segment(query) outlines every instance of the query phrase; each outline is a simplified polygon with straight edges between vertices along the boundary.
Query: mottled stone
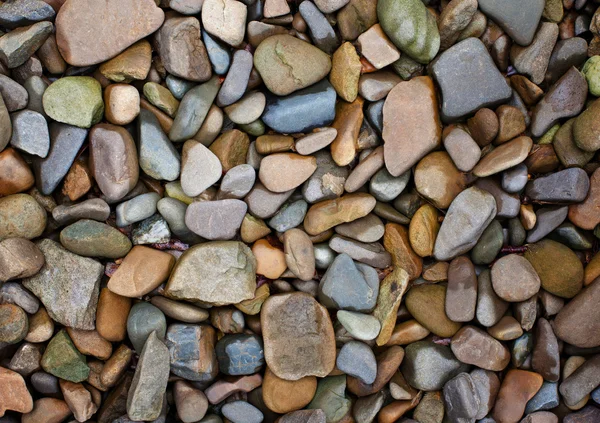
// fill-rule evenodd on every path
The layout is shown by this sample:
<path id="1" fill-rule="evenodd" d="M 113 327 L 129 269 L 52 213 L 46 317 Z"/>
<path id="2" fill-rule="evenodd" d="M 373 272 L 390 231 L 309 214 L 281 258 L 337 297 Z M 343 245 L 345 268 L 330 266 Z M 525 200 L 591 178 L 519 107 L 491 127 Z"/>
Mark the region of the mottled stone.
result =
<path id="1" fill-rule="evenodd" d="M 264 357 L 262 341 L 257 335 L 233 334 L 228 334 L 219 340 L 215 347 L 220 372 L 230 376 L 249 375 L 258 372 L 262 367 L 264 363 Z"/>
<path id="2" fill-rule="evenodd" d="M 216 341 L 216 333 L 213 327 L 205 325 L 194 325 L 177 323 L 169 326 L 166 336 L 166 343 L 169 349 L 170 357 L 171 372 L 176 375 L 192 381 L 202 381 L 207 382 L 212 380 L 218 373 L 218 364 L 214 348 Z"/>

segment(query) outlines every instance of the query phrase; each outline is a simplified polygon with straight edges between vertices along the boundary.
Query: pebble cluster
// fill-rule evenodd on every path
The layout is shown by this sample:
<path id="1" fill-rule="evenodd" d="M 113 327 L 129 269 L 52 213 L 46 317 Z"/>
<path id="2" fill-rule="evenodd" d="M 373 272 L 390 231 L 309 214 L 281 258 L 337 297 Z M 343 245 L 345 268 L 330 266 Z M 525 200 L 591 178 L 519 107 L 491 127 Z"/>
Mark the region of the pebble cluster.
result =
<path id="1" fill-rule="evenodd" d="M 0 423 L 261 423 L 600 423 L 600 94 L 600 0 L 6 0 L 0 2 Z"/>

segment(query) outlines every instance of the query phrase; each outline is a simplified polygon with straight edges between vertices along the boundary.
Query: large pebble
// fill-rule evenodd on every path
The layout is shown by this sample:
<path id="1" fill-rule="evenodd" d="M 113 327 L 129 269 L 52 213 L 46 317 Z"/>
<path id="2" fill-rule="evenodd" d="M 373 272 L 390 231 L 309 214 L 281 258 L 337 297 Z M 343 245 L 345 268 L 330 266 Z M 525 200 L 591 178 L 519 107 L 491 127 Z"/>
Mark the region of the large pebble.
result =
<path id="1" fill-rule="evenodd" d="M 501 4 L 493 0 L 480 0 L 479 6 L 482 11 L 502 28 L 506 31 L 509 36 L 517 43 L 524 46 L 529 45 L 533 39 L 537 27 L 544 10 L 545 2 L 541 0 L 536 0 L 531 2 L 525 10 L 522 4 L 519 0 L 506 1 Z"/>
<path id="2" fill-rule="evenodd" d="M 185 194 L 191 197 L 194 197 L 199 195 L 219 180 L 222 174 L 222 166 L 220 161 L 215 154 L 202 144 L 194 140 L 189 140 L 185 142 L 182 150 L 181 167 L 181 186 Z"/>
<path id="3" fill-rule="evenodd" d="M 84 128 L 88 128 L 97 123 L 102 119 L 104 111 L 104 105 L 102 97 L 102 89 L 100 84 L 95 78 L 84 76 L 71 76 L 58 79 L 49 86 L 44 93 L 43 98 L 43 105 L 45 113 L 54 120 L 64 123 Z"/>
<path id="4" fill-rule="evenodd" d="M 26 194 L 15 194 L 0 198 L 0 240 L 16 237 L 31 239 L 36 238 L 42 234 L 46 226 L 47 217 L 46 212 L 38 202 L 32 197 Z"/>
<path id="5" fill-rule="evenodd" d="M 87 219 L 82 219 L 62 230 L 60 234 L 60 241 L 63 246 L 70 251 L 79 255 L 90 257 L 104 257 L 113 259 L 125 256 L 131 248 L 131 241 L 117 229 L 103 223 Z"/>
<path id="6" fill-rule="evenodd" d="M 203 27 L 209 34 L 213 35 L 231 46 L 238 46 L 243 40 L 245 32 L 245 25 L 247 13 L 247 8 L 244 3 L 234 0 L 205 0 L 203 4 L 201 14 Z"/>
<path id="7" fill-rule="evenodd" d="M 262 160 L 258 176 L 265 187 L 271 191 L 276 193 L 280 193 L 295 189 L 303 183 L 314 173 L 317 168 L 317 163 L 315 158 L 311 156 L 303 156 L 292 153 L 279 153 L 269 155 Z"/>
<path id="8" fill-rule="evenodd" d="M 600 346 L 600 336 L 598 332 L 598 328 L 600 311 L 597 305 L 600 298 L 600 284 L 597 279 L 582 291 L 563 307 L 554 320 L 554 329 L 557 337 L 562 340 L 570 344 L 583 348 L 588 348 Z"/>
<path id="9" fill-rule="evenodd" d="M 508 366 L 511 356 L 509 350 L 499 341 L 495 339 L 484 331 L 474 326 L 463 326 L 453 337 L 451 343 L 451 349 L 455 356 L 463 363 L 474 365 L 480 368 L 492 371 L 501 371 Z"/>
<path id="10" fill-rule="evenodd" d="M 585 171 L 579 168 L 570 168 L 531 180 L 527 184 L 525 192 L 528 197 L 537 202 L 561 204 L 578 203 L 586 199 L 590 186 L 590 181 Z"/>
<path id="11" fill-rule="evenodd" d="M 445 312 L 446 294 L 447 289 L 445 285 L 427 284 L 413 286 L 408 292 L 406 296 L 405 303 L 408 311 L 420 324 L 435 334 L 442 337 L 451 337 L 460 329 L 461 324 L 453 321 L 449 319 Z"/>
<path id="12" fill-rule="evenodd" d="M 530 262 L 523 257 L 516 254 L 510 254 L 497 260 L 492 267 L 491 272 L 492 283 L 494 290 L 502 300 L 513 302 L 520 302 L 529 299 L 539 291 L 541 283 L 538 275 Z"/>
<path id="13" fill-rule="evenodd" d="M 171 142 L 161 128 L 158 120 L 154 114 L 147 110 L 143 109 L 140 113 L 137 124 L 139 140 L 139 164 L 141 169 L 148 175 L 156 179 L 161 180 L 173 181 L 179 177 L 180 171 L 180 159 L 179 154 L 175 149 Z"/>
<path id="14" fill-rule="evenodd" d="M 247 204 L 240 200 L 234 199 L 228 199 L 224 200 L 195 202 L 188 206 L 186 211 L 185 224 L 190 230 L 208 240 L 225 240 L 234 238 L 241 225 L 248 208 Z"/>

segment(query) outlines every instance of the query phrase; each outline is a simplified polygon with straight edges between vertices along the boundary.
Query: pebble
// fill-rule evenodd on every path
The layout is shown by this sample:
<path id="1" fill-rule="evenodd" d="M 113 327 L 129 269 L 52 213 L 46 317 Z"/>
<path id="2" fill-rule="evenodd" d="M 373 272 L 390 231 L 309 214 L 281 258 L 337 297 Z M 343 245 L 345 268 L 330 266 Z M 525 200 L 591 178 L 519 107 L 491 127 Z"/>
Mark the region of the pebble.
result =
<path id="1" fill-rule="evenodd" d="M 336 92 L 332 85 L 326 80 L 322 81 L 284 97 L 272 96 L 267 96 L 267 102 L 264 113 L 261 117 L 262 121 L 268 126 L 274 130 L 281 133 L 305 133 L 313 129 L 330 125 L 335 117 L 335 106 Z"/>
<path id="2" fill-rule="evenodd" d="M 219 370 L 224 374 L 233 376 L 253 374 L 260 370 L 264 364 L 264 358 L 263 347 L 261 339 L 257 335 L 234 334 L 229 334 L 220 339 L 216 344 L 215 349 L 219 366 Z"/>
<path id="3" fill-rule="evenodd" d="M 109 202 L 115 202 L 123 198 L 134 188 L 138 181 L 139 174 L 137 153 L 134 141 L 130 134 L 123 127 L 107 124 L 98 124 L 89 133 L 90 168 L 99 187 Z"/>
<path id="4" fill-rule="evenodd" d="M 237 46 L 243 41 L 245 30 L 245 24 L 247 13 L 247 9 L 245 4 L 234 0 L 219 1 L 215 0 L 208 0 L 203 3 L 201 14 L 203 28 L 210 34 L 218 38 L 231 46 Z"/>
<path id="5" fill-rule="evenodd" d="M 295 202 L 285 204 L 268 222 L 269 226 L 278 232 L 284 232 L 301 224 L 308 209 L 308 204 L 303 200 L 299 200 Z"/>
<path id="6" fill-rule="evenodd" d="M 298 9 L 307 26 L 312 39 L 316 46 L 327 54 L 332 54 L 333 52 L 339 45 L 335 32 L 327 19 L 315 5 L 315 4 L 309 1 L 304 1 L 299 5 Z"/>
<path id="7" fill-rule="evenodd" d="M 314 396 L 317 388 L 317 379 L 313 376 L 308 376 L 295 381 L 290 381 L 278 378 L 274 373 L 267 368 L 266 370 L 262 388 L 263 393 L 262 397 L 268 409 L 274 412 L 282 414 L 301 409 L 310 403 Z"/>
<path id="8" fill-rule="evenodd" d="M 510 58 L 516 70 L 520 73 L 529 76 L 532 82 L 539 85 L 544 79 L 550 58 L 552 52 L 557 40 L 559 31 L 557 24 L 549 22 L 542 22 L 539 27 L 531 43 L 526 47 L 513 45 L 510 52 Z"/>
<path id="9" fill-rule="evenodd" d="M 180 103 L 179 108 L 168 134 L 170 140 L 174 142 L 181 142 L 189 139 L 195 136 L 201 128 L 208 115 L 212 104 L 217 95 L 220 84 L 218 78 L 214 77 L 208 81 L 193 88 L 186 92 Z"/>
<path id="10" fill-rule="evenodd" d="M 20 413 L 30 413 L 33 409 L 34 405 L 32 397 L 27 388 L 25 381 L 22 376 L 18 373 L 0 366 L 0 379 L 2 382 L 0 385 L 0 396 L 3 400 L 0 406 L 0 414 L 4 416 L 6 411 L 14 411 Z"/>
<path id="11" fill-rule="evenodd" d="M 251 71 L 252 71 L 253 57 L 251 53 L 245 50 L 237 50 L 233 55 L 233 57 L 230 68 L 217 96 L 216 102 L 220 106 L 229 106 L 241 99 L 246 89 Z"/>
<path id="12" fill-rule="evenodd" d="M 278 153 L 266 156 L 261 162 L 260 170 L 258 176 L 266 188 L 275 193 L 280 193 L 292 190 L 300 185 L 304 182 L 314 173 L 317 168 L 317 163 L 315 158 L 311 156 L 303 156 L 291 153 Z M 283 172 L 285 172 L 285 178 L 283 178 Z"/>
<path id="13" fill-rule="evenodd" d="M 573 138 L 576 145 L 584 151 L 593 152 L 600 149 L 600 129 L 597 125 L 594 118 L 600 108 L 600 102 L 594 101 L 591 105 L 582 112 L 575 120 L 573 124 Z"/>
<path id="14" fill-rule="evenodd" d="M 43 254 L 35 244 L 28 240 L 21 238 L 9 238 L 0 242 L 0 281 L 5 282 L 16 279 L 21 279 L 35 275 L 42 267 L 45 261 Z M 6 288 L 9 284 L 4 284 L 2 289 Z"/>
<path id="15" fill-rule="evenodd" d="M 22 26 L 34 24 L 35 22 L 50 20 L 55 17 L 55 11 L 48 3 L 36 0 L 28 0 L 15 3 L 9 2 L 3 5 L 0 9 L 0 22 L 3 27 L 11 29 Z"/>
<path id="16" fill-rule="evenodd" d="M 306 408 L 313 409 L 322 410 L 325 415 L 325 421 L 338 422 L 342 420 L 347 413 L 351 410 L 352 402 L 345 394 L 346 386 L 346 377 L 342 374 L 337 376 L 331 376 L 321 379 L 317 386 L 317 390 L 313 399 Z"/>
<path id="17" fill-rule="evenodd" d="M 418 193 L 431 202 L 437 207 L 443 209 L 447 209 L 456 196 L 464 189 L 467 181 L 465 175 L 456 168 L 450 156 L 446 152 L 436 151 L 429 154 L 422 159 L 415 168 L 414 175 L 415 187 Z"/>
<path id="18" fill-rule="evenodd" d="M 540 137 L 561 119 L 576 116 L 583 110 L 587 93 L 587 84 L 585 78 L 576 68 L 572 67 L 555 83 L 550 87 L 546 94 L 538 103 L 533 110 L 530 129 L 533 137 Z"/>
<path id="19" fill-rule="evenodd" d="M 262 114 L 266 105 L 266 98 L 264 94 L 260 92 L 254 91 L 245 95 L 237 102 L 225 108 L 225 111 L 230 120 L 239 125 L 250 125 L 258 120 Z"/>
<path id="20" fill-rule="evenodd" d="M 129 418 L 135 421 L 144 420 L 154 420 L 160 416 L 163 403 L 169 375 L 169 351 L 163 342 L 157 336 L 156 332 L 152 332 L 148 337 L 141 352 L 127 400 L 127 414 Z"/>
<path id="21" fill-rule="evenodd" d="M 157 307 L 145 302 L 141 302 L 133 305 L 127 319 L 127 334 L 136 352 L 141 353 L 146 342 L 151 334 L 155 334 L 160 339 L 164 339 L 166 330 L 166 320 L 164 315 Z"/>
<path id="22" fill-rule="evenodd" d="M 541 375 L 546 380 L 552 382 L 558 382 L 560 375 L 560 356 L 558 343 L 557 339 L 549 322 L 543 318 L 538 319 L 535 335 L 535 343 L 532 355 L 532 369 Z"/>
<path id="23" fill-rule="evenodd" d="M 343 372 L 351 376 L 359 379 L 366 384 L 371 384 L 375 381 L 377 370 L 377 363 L 374 355 L 371 349 L 368 345 L 358 341 L 351 341 L 343 345 L 336 360 L 336 367 Z"/>
<path id="24" fill-rule="evenodd" d="M 462 256 L 452 260 L 448 269 L 448 283 L 445 301 L 445 312 L 449 319 L 455 322 L 467 322 L 472 321 L 475 315 L 477 296 L 477 277 L 473 263 L 466 257 Z"/>
<path id="25" fill-rule="evenodd" d="M 276 376 L 286 380 L 297 380 L 306 376 L 315 376 L 322 377 L 326 376 L 333 370 L 336 358 L 335 341 L 332 323 L 325 308 L 309 295 L 301 292 L 296 292 L 269 297 L 263 305 L 261 313 L 261 322 L 264 344 L 264 351 L 266 363 Z M 294 313 L 294 310 L 303 310 L 303 313 Z"/>
<path id="26" fill-rule="evenodd" d="M 574 223 L 579 228 L 591 230 L 593 226 L 600 222 L 595 222 L 598 220 L 595 216 L 594 210 L 596 209 L 596 205 L 600 199 L 598 194 L 600 185 L 600 172 L 595 170 L 590 179 L 590 188 L 587 197 L 582 203 L 569 206 L 569 212 L 568 216 L 570 221 Z"/>
<path id="27" fill-rule="evenodd" d="M 39 421 L 42 419 L 43 421 L 56 422 L 64 421 L 72 412 L 66 402 L 59 399 L 45 397 L 47 398 L 40 398 L 33 403 L 33 410 L 30 412 L 22 416 L 22 421 L 25 423 L 31 423 Z"/>
<path id="28" fill-rule="evenodd" d="M 15 194 L 0 198 L 0 240 L 16 237 L 31 239 L 35 238 L 41 235 L 46 225 L 46 211 L 36 202 L 34 198 L 26 194 Z"/>
<path id="29" fill-rule="evenodd" d="M 529 45 L 532 41 L 543 11 L 545 6 L 545 2 L 538 0 L 528 6 L 526 12 L 521 8 L 522 4 L 513 0 L 501 6 L 492 0 L 482 0 L 479 5 L 482 11 L 508 33 L 509 36 L 517 43 L 524 46 Z"/>
<path id="30" fill-rule="evenodd" d="M 493 150 L 482 158 L 473 170 L 473 174 L 479 177 L 486 177 L 506 170 L 518 165 L 525 160 L 533 145 L 531 138 L 525 136 L 521 136 L 503 144 Z"/>
<path id="31" fill-rule="evenodd" d="M 579 67 L 587 60 L 587 43 L 583 38 L 577 37 L 573 37 L 565 40 L 560 40 L 556 43 L 549 61 L 546 77 L 552 82 L 556 81 L 561 76 L 572 66 Z"/>
<path id="32" fill-rule="evenodd" d="M 457 127 L 452 129 L 444 138 L 443 143 L 446 150 L 459 170 L 463 172 L 471 171 L 479 161 L 481 155 L 481 151 L 478 145 L 468 133 L 462 129 Z"/>
<path id="33" fill-rule="evenodd" d="M 347 102 L 351 102 L 355 101 L 358 95 L 358 85 L 362 66 L 358 55 L 354 46 L 349 42 L 345 42 L 334 52 L 332 56 L 330 76 L 330 81 L 339 96 Z"/>
<path id="34" fill-rule="evenodd" d="M 255 275 L 256 269 L 256 261 L 250 249 L 242 243 L 235 241 L 221 241 L 199 244 L 189 249 L 179 259 L 171 274 L 169 281 L 166 287 L 166 293 L 173 299 L 192 300 L 201 301 L 215 305 L 234 304 L 247 299 L 253 298 L 256 287 Z"/>
<path id="35" fill-rule="evenodd" d="M 82 76 L 69 76 L 57 80 L 48 86 L 43 95 L 43 107 L 46 114 L 51 118 L 59 122 L 83 128 L 89 128 L 99 122 L 102 118 L 104 111 L 104 105 L 102 95 L 102 88 L 99 82 L 92 77 Z"/>
<path id="36" fill-rule="evenodd" d="M 219 180 L 222 174 L 222 166 L 220 160 L 215 154 L 202 144 L 193 140 L 189 140 L 184 143 L 182 151 L 181 164 L 181 186 L 185 194 L 191 197 L 194 197 L 199 195 Z"/>
<path id="37" fill-rule="evenodd" d="M 185 218 L 185 224 L 190 230 L 206 239 L 213 240 L 223 240 L 232 239 L 236 234 L 242 223 L 248 207 L 243 201 L 234 199 L 228 199 L 226 200 L 221 200 L 201 202 L 194 202 L 187 208 Z"/>
<path id="38" fill-rule="evenodd" d="M 113 58 L 101 64 L 99 70 L 103 76 L 112 81 L 117 82 L 128 82 L 134 80 L 145 80 L 151 68 L 151 57 L 152 49 L 150 43 L 145 40 L 140 40 L 126 49 L 121 53 Z M 60 72 L 51 72 L 55 74 Z"/>
<path id="39" fill-rule="evenodd" d="M 203 325 L 195 325 L 176 323 L 170 325 L 166 334 L 166 344 L 169 349 L 171 368 L 171 372 L 176 375 L 192 381 L 202 381 L 207 382 L 213 380 L 218 372 L 218 364 L 214 348 L 216 341 L 216 332 L 211 326 Z"/>
<path id="40" fill-rule="evenodd" d="M 527 183 L 525 194 L 534 201 L 557 204 L 570 203 L 576 203 L 585 200 L 590 187 L 590 181 L 585 171 L 579 168 L 570 168 L 558 172 L 552 173 L 546 176 L 537 178 Z"/>
<path id="41" fill-rule="evenodd" d="M 225 404 L 222 410 L 223 415 L 233 423 L 261 423 L 264 417 L 261 411 L 249 403 L 244 401 L 236 401 Z"/>
<path id="42" fill-rule="evenodd" d="M 458 120 L 475 112 L 482 107 L 493 107 L 509 100 L 513 92 L 498 70 L 482 42 L 474 38 L 469 38 L 456 44 L 441 54 L 432 66 L 432 73 L 442 92 L 441 116 L 444 121 L 451 121 Z M 462 78 L 455 78 L 458 73 Z"/>
<path id="43" fill-rule="evenodd" d="M 363 341 L 370 341 L 374 339 L 378 336 L 381 326 L 378 320 L 372 316 L 356 312 L 344 310 L 339 310 L 336 315 L 338 320 L 353 338 Z"/>
<path id="44" fill-rule="evenodd" d="M 5 107 L 8 112 L 12 112 L 20 110 L 26 107 L 28 103 L 28 93 L 26 89 L 14 80 L 0 73 L 0 92 L 2 96 Z M 3 136 L 9 139 L 11 134 L 10 125 L 7 125 L 3 131 Z M 4 124 L 10 119 L 10 117 L 7 112 L 4 118 Z"/>
<path id="45" fill-rule="evenodd" d="M 582 290 L 568 303 L 562 308 L 556 317 L 554 323 L 554 329 L 557 337 L 562 340 L 576 346 L 584 348 L 594 347 L 600 345 L 600 340 L 597 336 L 593 336 L 593 330 L 596 322 L 593 318 L 596 312 L 593 305 L 597 296 L 600 291 L 600 285 L 594 282 Z M 582 326 L 581 322 L 586 322 L 586 326 Z"/>
<path id="46" fill-rule="evenodd" d="M 62 230 L 60 234 L 60 243 L 68 250 L 79 255 L 89 257 L 103 257 L 115 259 L 126 255 L 130 250 L 132 245 L 130 240 L 123 234 L 116 229 L 108 225 L 93 220 L 85 219 L 81 219 Z"/>
<path id="47" fill-rule="evenodd" d="M 2 322 L 0 326 L 0 341 L 4 344 L 15 344 L 21 342 L 26 337 L 28 330 L 28 322 L 27 315 L 23 309 L 17 305 L 4 303 L 6 304 L 0 304 L 0 321 Z"/>
<path id="48" fill-rule="evenodd" d="M 497 260 L 492 267 L 491 272 L 492 283 L 494 290 L 499 297 L 506 301 L 513 302 L 517 302 L 524 301 L 530 298 L 538 292 L 541 284 L 540 279 L 533 266 L 524 257 L 514 254 L 510 254 Z"/>
<path id="49" fill-rule="evenodd" d="M 420 390 L 430 391 L 441 390 L 445 383 L 460 373 L 468 370 L 468 365 L 460 363 L 454 356 L 449 347 L 442 345 L 436 344 L 431 341 L 418 341 L 407 346 L 405 350 L 405 356 L 400 369 L 409 384 L 413 387 Z"/>
<path id="50" fill-rule="evenodd" d="M 495 339 L 479 328 L 472 326 L 464 326 L 452 337 L 451 348 L 457 359 L 464 363 L 474 365 L 480 368 L 492 371 L 502 371 L 508 366 L 511 356 L 509 350 L 500 342 Z"/>
<path id="51" fill-rule="evenodd" d="M 63 329 L 56 334 L 50 341 L 43 355 L 41 362 L 42 369 L 47 372 L 61 379 L 67 380 L 76 383 L 87 380 L 90 370 L 86 363 L 86 359 L 75 347 L 67 332 Z"/>
<path id="52" fill-rule="evenodd" d="M 10 141 L 11 146 L 24 152 L 44 158 L 47 156 L 50 148 L 50 137 L 47 124 L 45 118 L 39 113 L 29 110 L 22 110 L 11 115 L 12 127 L 12 135 Z"/>
<path id="53" fill-rule="evenodd" d="M 137 121 L 139 138 L 139 164 L 141 169 L 148 175 L 156 179 L 171 181 L 176 180 L 180 174 L 180 159 L 179 154 L 161 128 L 158 119 L 150 112 L 146 110 L 141 110 Z"/>
<path id="54" fill-rule="evenodd" d="M 0 40 L 0 61 L 10 69 L 16 68 L 24 64 L 43 43 L 52 32 L 54 28 L 51 22 L 38 22 L 28 26 L 24 26 L 16 28 L 2 36 Z"/>
<path id="55" fill-rule="evenodd" d="M 140 111 L 140 99 L 138 91 L 134 87 L 124 84 L 112 84 L 104 91 L 105 113 L 106 119 L 111 123 L 119 125 L 125 125 L 130 123 L 136 118 Z"/>
<path id="56" fill-rule="evenodd" d="M 99 198 L 94 198 L 71 205 L 62 205 L 55 207 L 52 213 L 52 218 L 61 226 L 74 223 L 81 219 L 89 219 L 101 222 L 108 220 L 110 213 L 110 206 L 103 200 Z"/>
<path id="57" fill-rule="evenodd" d="M 447 260 L 455 257 L 467 251 L 474 246 L 486 227 L 496 215 L 496 204 L 492 195 L 487 192 L 474 187 L 471 187 L 460 193 L 453 201 L 440 228 L 436 241 L 434 249 L 434 254 L 437 260 Z M 463 226 L 465 221 L 469 222 L 468 227 Z"/>
<path id="58" fill-rule="evenodd" d="M 158 53 L 163 65 L 168 72 L 173 75 L 191 81 L 203 82 L 209 80 L 212 73 L 209 59 L 205 45 L 202 41 L 200 23 L 195 17 L 168 17 L 155 36 L 155 41 Z M 189 51 L 194 51 L 193 55 L 189 54 Z"/>
<path id="59" fill-rule="evenodd" d="M 525 410 L 525 414 L 529 414 L 544 410 L 549 410 L 559 406 L 558 383 L 544 381 L 541 388 L 533 398 L 528 402 Z"/>
<path id="60" fill-rule="evenodd" d="M 153 215 L 156 211 L 156 205 L 160 199 L 160 196 L 156 193 L 145 193 L 137 196 L 129 200 L 119 204 L 116 209 L 116 223 L 118 227 L 124 227 L 143 220 Z"/>
<path id="61" fill-rule="evenodd" d="M 250 164 L 242 164 L 230 169 L 222 178 L 217 197 L 220 199 L 240 199 L 246 196 L 252 188 L 256 179 L 256 173 Z"/>
<path id="62" fill-rule="evenodd" d="M 480 407 L 480 400 L 474 381 L 468 373 L 460 373 L 445 384 L 443 389 L 444 401 L 447 411 L 448 418 L 457 420 L 462 419 L 474 419 Z"/>
<path id="63" fill-rule="evenodd" d="M 424 284 L 413 286 L 406 295 L 405 304 L 410 314 L 422 325 L 430 331 L 439 336 L 444 337 L 451 337 L 460 329 L 461 324 L 450 320 L 445 311 L 446 295 L 447 287 L 442 285 L 434 285 Z"/>

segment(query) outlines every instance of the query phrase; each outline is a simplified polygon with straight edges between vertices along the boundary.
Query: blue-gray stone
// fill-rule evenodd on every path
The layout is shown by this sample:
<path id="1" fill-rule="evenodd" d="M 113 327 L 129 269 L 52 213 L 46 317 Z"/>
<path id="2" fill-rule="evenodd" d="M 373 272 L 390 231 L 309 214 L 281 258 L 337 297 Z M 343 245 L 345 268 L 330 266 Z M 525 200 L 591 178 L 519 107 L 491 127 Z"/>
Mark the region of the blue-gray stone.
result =
<path id="1" fill-rule="evenodd" d="M 587 232 L 569 222 L 565 222 L 548 235 L 548 238 L 562 243 L 568 246 L 569 248 L 577 250 L 585 250 L 593 248 L 593 237 Z"/>
<path id="2" fill-rule="evenodd" d="M 527 166 L 523 163 L 507 170 L 502 173 L 502 187 L 506 192 L 511 193 L 516 193 L 521 191 L 525 186 L 528 181 L 528 171 Z"/>
<path id="3" fill-rule="evenodd" d="M 396 177 L 392 176 L 385 167 L 376 172 L 370 180 L 369 185 L 369 192 L 379 201 L 388 202 L 392 201 L 402 193 L 406 187 L 410 179 L 411 173 L 410 169 Z"/>
<path id="4" fill-rule="evenodd" d="M 303 200 L 298 200 L 298 201 L 284 205 L 269 221 L 268 223 L 270 227 L 279 232 L 284 232 L 297 226 L 302 223 L 307 212 L 308 206 L 307 202 Z"/>
<path id="5" fill-rule="evenodd" d="M 324 14 L 319 10 L 315 4 L 310 1 L 303 1 L 299 6 L 299 12 L 306 23 L 308 27 L 309 32 L 314 43 L 318 48 L 330 55 L 334 52 L 339 45 L 339 41 L 333 28 Z"/>
<path id="6" fill-rule="evenodd" d="M 508 101 L 512 95 L 512 90 L 496 66 L 484 44 L 478 38 L 468 38 L 451 47 L 440 55 L 434 62 L 432 68 L 433 75 L 442 90 L 442 119 L 447 122 L 458 120 L 471 114 L 483 107 L 488 107 L 492 108 Z"/>
<path id="7" fill-rule="evenodd" d="M 528 2 L 526 8 L 521 0 L 505 0 L 501 2 L 494 0 L 479 0 L 479 7 L 485 14 L 506 31 L 509 36 L 518 44 L 525 46 L 529 45 L 532 41 L 543 11 L 545 4 L 545 0 L 533 0 Z"/>
<path id="8" fill-rule="evenodd" d="M 600 404 L 600 386 L 593 391 L 592 390 L 591 396 L 592 400 L 598 404 Z"/>
<path id="9" fill-rule="evenodd" d="M 157 118 L 153 113 L 145 109 L 141 109 L 137 120 L 138 136 L 139 165 L 146 174 L 155 179 L 160 180 L 174 181 L 180 176 L 180 156 L 176 149 L 163 131 Z"/>
<path id="10" fill-rule="evenodd" d="M 45 159 L 35 159 L 33 162 L 33 168 L 36 179 L 36 185 L 39 191 L 45 195 L 50 195 L 56 188 L 68 172 L 87 136 L 88 130 L 61 123 L 54 122 L 49 125 L 50 141 L 50 149 Z"/>
<path id="11" fill-rule="evenodd" d="M 176 375 L 188 380 L 206 382 L 213 380 L 217 375 L 219 370 L 214 348 L 211 347 L 216 337 L 215 330 L 210 326 L 178 323 L 176 324 L 171 324 L 167 330 L 165 342 L 169 350 L 171 366 L 171 372 Z"/>
<path id="12" fill-rule="evenodd" d="M 318 295 L 320 303 L 329 308 L 343 309 L 352 311 L 369 312 L 375 307 L 377 299 L 379 287 L 379 280 L 377 276 L 377 272 L 371 267 L 362 263 L 355 263 L 349 255 L 343 253 L 338 255 L 327 270 L 320 282 Z"/>
<path id="13" fill-rule="evenodd" d="M 134 304 L 130 311 L 127 322 L 127 330 L 129 338 L 137 353 L 141 353 L 147 339 L 152 332 L 156 332 L 158 339 L 164 339 L 166 331 L 166 319 L 162 311 L 148 302 L 142 302 Z"/>
<path id="14" fill-rule="evenodd" d="M 264 417 L 262 412 L 256 407 L 245 401 L 234 401 L 226 404 L 222 407 L 221 411 L 224 416 L 233 423 L 261 423 Z"/>
<path id="15" fill-rule="evenodd" d="M 367 119 L 376 130 L 381 134 L 383 127 L 383 107 L 385 102 L 385 98 L 378 101 L 369 104 L 367 108 L 365 115 Z"/>
<path id="16" fill-rule="evenodd" d="M 536 214 L 536 223 L 532 230 L 528 233 L 526 241 L 528 243 L 534 243 L 542 239 L 564 222 L 568 214 L 568 206 L 559 207 L 553 206 L 551 207 L 544 207 L 539 209 Z"/>
<path id="17" fill-rule="evenodd" d="M 550 382 L 544 381 L 540 389 L 532 399 L 528 401 L 525 411 L 525 414 L 529 414 L 538 411 L 549 410 L 558 406 L 559 405 L 558 382 Z"/>
<path id="18" fill-rule="evenodd" d="M 48 126 L 46 119 L 41 113 L 26 109 L 11 114 L 12 128 L 12 135 L 10 141 L 11 146 L 25 152 L 42 158 L 46 158 L 49 152 L 50 144 L 50 138 Z"/>
<path id="19" fill-rule="evenodd" d="M 336 91 L 326 78 L 325 79 L 313 85 L 283 97 L 279 97 L 271 94 L 267 95 L 267 103 L 262 118 L 263 122 L 275 131 L 288 134 L 293 133 L 305 133 L 319 127 L 329 126 L 335 117 Z"/>
<path id="20" fill-rule="evenodd" d="M 350 341 L 343 345 L 339 352 L 336 362 L 337 368 L 343 372 L 359 379 L 366 384 L 372 384 L 375 380 L 377 373 L 377 363 L 374 353 L 368 345 L 362 342 L 356 341 Z"/>
<path id="21" fill-rule="evenodd" d="M 217 96 L 216 102 L 219 107 L 229 106 L 239 100 L 245 93 L 253 66 L 253 55 L 249 51 L 243 50 L 238 50 L 234 53 L 230 68 Z"/>
<path id="22" fill-rule="evenodd" d="M 49 21 L 53 20 L 55 13 L 54 9 L 47 3 L 41 0 L 9 0 L 0 6 L 0 26 L 5 28 L 12 29 L 19 27 L 31 25 L 37 22 L 44 21 Z"/>
<path id="23" fill-rule="evenodd" d="M 590 182 L 587 174 L 582 168 L 570 168 L 558 172 L 552 173 L 546 176 L 540 177 L 528 182 L 525 193 L 533 202 L 554 203 L 558 204 L 583 202 L 589 192 Z"/>
<path id="24" fill-rule="evenodd" d="M 263 343 L 261 338 L 257 335 L 239 334 L 227 334 L 217 342 L 215 349 L 220 371 L 225 374 L 233 376 L 246 375 L 254 374 L 261 369 L 265 362 L 264 357 Z"/>
<path id="25" fill-rule="evenodd" d="M 167 87 L 175 98 L 181 100 L 187 91 L 188 91 L 197 85 L 197 83 L 193 81 L 189 81 L 175 76 L 170 73 L 166 78 L 166 83 Z"/>
<path id="26" fill-rule="evenodd" d="M 202 35 L 203 41 L 214 72 L 218 75 L 223 75 L 228 72 L 231 62 L 231 54 L 228 46 L 212 37 L 212 36 L 203 30 Z"/>

